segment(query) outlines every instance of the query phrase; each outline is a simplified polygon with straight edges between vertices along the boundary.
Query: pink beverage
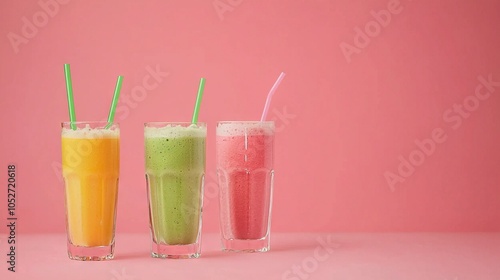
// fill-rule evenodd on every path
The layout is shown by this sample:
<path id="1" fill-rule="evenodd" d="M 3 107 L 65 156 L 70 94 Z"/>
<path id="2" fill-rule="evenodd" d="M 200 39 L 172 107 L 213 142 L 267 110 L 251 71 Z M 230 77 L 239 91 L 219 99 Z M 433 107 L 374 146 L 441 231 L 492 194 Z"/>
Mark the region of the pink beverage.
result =
<path id="1" fill-rule="evenodd" d="M 272 200 L 274 140 L 274 122 L 219 122 L 217 128 L 217 168 L 220 192 L 220 204 L 221 226 L 224 250 L 233 251 L 269 251 L 270 216 Z"/>

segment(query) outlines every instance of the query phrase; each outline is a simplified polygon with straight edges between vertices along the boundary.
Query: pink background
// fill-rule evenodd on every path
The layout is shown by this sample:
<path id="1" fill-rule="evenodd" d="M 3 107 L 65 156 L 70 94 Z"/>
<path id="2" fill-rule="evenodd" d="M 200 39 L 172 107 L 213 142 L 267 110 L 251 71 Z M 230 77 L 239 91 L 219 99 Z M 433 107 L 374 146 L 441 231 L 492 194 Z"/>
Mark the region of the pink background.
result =
<path id="1" fill-rule="evenodd" d="M 254 120 L 260 117 L 267 92 L 281 71 L 288 73 L 273 100 L 270 116 L 277 124 L 273 231 L 500 231 L 500 151 L 498 147 L 500 108 L 500 86 L 492 87 L 493 92 L 464 118 L 448 111 L 465 100 L 474 105 L 473 93 L 479 84 L 478 75 L 500 81 L 499 1 L 400 1 L 399 5 L 391 0 L 353 1 L 346 0 L 276 1 L 255 0 L 185 1 L 72 1 L 62 5 L 44 23 L 43 8 L 35 1 L 0 1 L 0 113 L 1 137 L 0 145 L 1 219 L 5 220 L 7 163 L 17 163 L 19 228 L 20 232 L 65 232 L 63 186 L 52 166 L 60 161 L 60 122 L 68 120 L 63 69 L 64 62 L 72 64 L 77 120 L 100 120 L 106 117 L 117 75 L 125 75 L 120 110 L 116 117 L 121 123 L 121 172 L 117 228 L 118 232 L 148 232 L 148 221 L 144 173 L 142 124 L 147 121 L 189 121 L 199 78 L 204 77 L 208 80 L 199 120 L 208 122 L 207 161 L 207 190 L 203 226 L 205 231 L 218 232 L 218 210 L 215 184 L 214 131 L 217 120 Z M 431 137 L 434 130 L 441 128 L 447 139 L 436 146 L 410 176 L 390 187 L 385 177 L 386 172 L 398 173 L 399 156 L 406 158 L 417 148 L 415 141 Z M 148 66 L 170 74 L 143 96 L 137 97 L 138 87 L 148 75 Z M 373 37 L 348 57 L 342 53 L 341 43 L 355 45 L 356 26 L 364 29 L 367 24 Z M 11 32 L 22 36 L 23 16 L 33 23 L 33 15 L 40 26 L 17 48 L 8 40 Z M 370 12 L 387 9 L 388 5 L 396 12 L 379 31 Z M 213 3 L 227 3 L 226 10 L 218 13 Z M 133 98 L 133 106 L 123 98 Z"/>

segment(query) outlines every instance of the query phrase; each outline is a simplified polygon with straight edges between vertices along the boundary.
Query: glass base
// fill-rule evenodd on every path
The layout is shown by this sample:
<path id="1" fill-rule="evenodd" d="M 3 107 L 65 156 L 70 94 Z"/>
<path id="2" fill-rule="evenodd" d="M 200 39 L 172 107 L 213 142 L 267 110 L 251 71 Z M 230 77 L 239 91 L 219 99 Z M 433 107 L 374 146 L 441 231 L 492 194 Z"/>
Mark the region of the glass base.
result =
<path id="1" fill-rule="evenodd" d="M 155 258 L 160 258 L 181 259 L 185 259 L 198 258 L 200 255 L 200 244 L 198 243 L 183 245 L 177 245 L 157 244 L 153 242 L 152 247 L 151 256 Z"/>
<path id="2" fill-rule="evenodd" d="M 77 246 L 72 244 L 68 242 L 68 257 L 73 260 L 86 261 L 97 261 L 110 260 L 114 258 L 114 243 L 108 246 L 99 246 L 93 247 Z"/>
<path id="3" fill-rule="evenodd" d="M 270 240 L 269 236 L 259 239 L 222 239 L 222 251 L 229 252 L 266 252 L 270 250 Z"/>

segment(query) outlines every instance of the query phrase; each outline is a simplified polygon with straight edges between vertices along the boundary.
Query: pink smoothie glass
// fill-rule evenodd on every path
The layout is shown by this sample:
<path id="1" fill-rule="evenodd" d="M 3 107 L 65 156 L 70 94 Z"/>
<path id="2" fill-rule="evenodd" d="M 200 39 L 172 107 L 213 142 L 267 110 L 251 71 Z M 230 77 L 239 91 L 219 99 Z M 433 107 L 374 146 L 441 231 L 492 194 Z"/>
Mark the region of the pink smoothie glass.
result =
<path id="1" fill-rule="evenodd" d="M 270 228 L 274 170 L 273 171 L 274 151 L 274 135 L 275 127 L 274 122 L 270 121 L 261 122 L 257 121 L 224 121 L 217 124 L 216 135 L 216 152 L 217 168 L 220 196 L 220 218 L 222 238 L 222 246 L 224 251 L 265 252 L 270 249 Z"/>

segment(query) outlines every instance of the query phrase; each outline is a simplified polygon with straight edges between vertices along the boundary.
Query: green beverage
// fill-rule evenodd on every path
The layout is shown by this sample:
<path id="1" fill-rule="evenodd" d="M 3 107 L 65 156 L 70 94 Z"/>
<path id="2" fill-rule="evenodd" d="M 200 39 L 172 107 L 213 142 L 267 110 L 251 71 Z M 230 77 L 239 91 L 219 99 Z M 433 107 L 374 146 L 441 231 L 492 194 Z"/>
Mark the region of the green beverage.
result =
<path id="1" fill-rule="evenodd" d="M 145 152 L 146 174 L 148 190 L 150 225 L 153 242 L 152 257 L 199 257 L 199 237 L 201 229 L 202 194 L 205 166 L 205 151 L 206 129 L 204 124 L 193 125 L 185 123 L 146 123 L 145 128 Z"/>

